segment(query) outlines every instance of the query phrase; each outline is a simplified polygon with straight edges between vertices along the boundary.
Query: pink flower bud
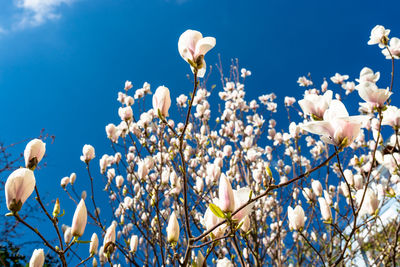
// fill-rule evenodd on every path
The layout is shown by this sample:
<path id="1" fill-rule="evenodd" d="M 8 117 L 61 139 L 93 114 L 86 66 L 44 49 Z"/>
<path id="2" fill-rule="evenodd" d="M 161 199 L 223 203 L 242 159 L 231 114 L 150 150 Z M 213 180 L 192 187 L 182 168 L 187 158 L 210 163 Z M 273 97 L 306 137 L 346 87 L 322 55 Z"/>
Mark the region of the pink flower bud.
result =
<path id="1" fill-rule="evenodd" d="M 164 86 L 159 86 L 153 96 L 152 102 L 154 111 L 158 117 L 158 109 L 164 117 L 168 116 L 168 111 L 170 107 L 171 103 L 170 92 L 168 88 Z"/>
<path id="2" fill-rule="evenodd" d="M 219 183 L 219 206 L 223 212 L 233 212 L 235 207 L 235 202 L 232 188 L 230 183 L 228 179 L 225 175 L 221 175 Z"/>
<path id="3" fill-rule="evenodd" d="M 87 222 L 87 211 L 85 203 L 83 199 L 81 199 L 75 211 L 73 218 L 71 230 L 73 236 L 79 237 L 83 235 Z"/>
<path id="4" fill-rule="evenodd" d="M 99 242 L 98 237 L 96 233 L 93 233 L 91 239 L 89 251 L 90 254 L 93 255 L 97 253 L 98 246 Z"/>
<path id="5" fill-rule="evenodd" d="M 104 237 L 103 243 L 104 251 L 107 252 L 107 251 L 111 253 L 114 251 L 114 246 L 116 238 L 116 226 L 117 224 L 114 220 L 111 225 L 107 228 L 106 233 Z"/>
<path id="6" fill-rule="evenodd" d="M 174 210 L 171 215 L 169 219 L 168 225 L 166 231 L 167 229 L 167 238 L 168 242 L 178 242 L 179 238 L 179 224 Z"/>
<path id="7" fill-rule="evenodd" d="M 29 267 L 42 267 L 44 264 L 45 258 L 43 249 L 35 249 L 33 252 L 33 253 L 29 262 Z"/>
<path id="8" fill-rule="evenodd" d="M 328 221 L 332 218 L 331 210 L 325 199 L 326 198 L 321 197 L 317 199 L 319 200 L 318 201 L 320 206 L 321 213 L 323 220 Z"/>
<path id="9" fill-rule="evenodd" d="M 294 210 L 293 208 L 289 206 L 288 208 L 288 212 L 289 228 L 296 230 L 301 230 L 304 226 L 306 218 L 305 217 L 304 211 L 301 206 L 297 205 Z"/>
<path id="10" fill-rule="evenodd" d="M 130 252 L 134 254 L 137 250 L 138 242 L 138 236 L 136 235 L 132 235 L 130 241 Z"/>
<path id="11" fill-rule="evenodd" d="M 89 163 L 95 156 L 95 151 L 93 146 L 89 145 L 85 144 L 87 145 L 84 145 L 83 150 L 82 149 L 83 154 L 80 158 L 82 162 Z"/>
<path id="12" fill-rule="evenodd" d="M 25 167 L 34 170 L 37 165 L 42 159 L 45 153 L 46 147 L 46 145 L 42 140 L 38 139 L 32 139 L 27 145 L 24 151 Z"/>
<path id="13" fill-rule="evenodd" d="M 317 196 L 322 196 L 323 191 L 322 184 L 317 180 L 313 180 L 311 186 L 312 184 L 312 188 L 314 192 Z"/>
<path id="14" fill-rule="evenodd" d="M 7 208 L 13 212 L 17 212 L 21 209 L 23 204 L 32 193 L 35 187 L 35 183 L 36 183 L 33 171 L 29 169 L 25 168 L 21 168 L 14 171 L 8 178 L 5 185 L 5 192 Z"/>

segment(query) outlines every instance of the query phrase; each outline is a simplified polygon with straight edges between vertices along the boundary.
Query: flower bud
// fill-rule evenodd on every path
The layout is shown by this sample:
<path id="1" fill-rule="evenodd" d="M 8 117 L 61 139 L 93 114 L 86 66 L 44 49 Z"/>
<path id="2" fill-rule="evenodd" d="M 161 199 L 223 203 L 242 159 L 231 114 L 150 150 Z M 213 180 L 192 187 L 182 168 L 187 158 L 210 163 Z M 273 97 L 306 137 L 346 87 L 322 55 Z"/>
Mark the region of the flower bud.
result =
<path id="1" fill-rule="evenodd" d="M 67 244 L 69 244 L 70 240 L 71 242 L 72 236 L 72 231 L 71 233 L 72 228 L 71 227 L 67 227 L 65 231 L 64 232 L 64 242 Z"/>
<path id="2" fill-rule="evenodd" d="M 87 222 L 87 211 L 85 203 L 83 199 L 81 199 L 76 209 L 74 214 L 71 229 L 72 227 L 72 235 L 76 237 L 79 237 L 83 235 Z"/>
<path id="3" fill-rule="evenodd" d="M 130 241 L 130 251 L 133 255 L 137 250 L 138 242 L 138 236 L 136 235 L 132 235 Z"/>
<path id="4" fill-rule="evenodd" d="M 73 185 L 76 179 L 76 173 L 71 173 L 70 178 L 69 176 L 70 180 L 70 184 Z"/>
<path id="5" fill-rule="evenodd" d="M 168 88 L 164 86 L 159 86 L 154 94 L 152 99 L 154 112 L 158 115 L 158 110 L 164 117 L 168 116 L 168 111 L 170 107 L 171 103 L 170 92 Z"/>
<path id="6" fill-rule="evenodd" d="M 93 255 L 97 253 L 98 245 L 99 242 L 98 237 L 96 233 L 93 233 L 91 239 L 89 251 L 90 254 Z"/>
<path id="7" fill-rule="evenodd" d="M 167 229 L 167 238 L 168 242 L 178 242 L 179 238 L 179 224 L 174 210 L 171 215 L 168 224 L 166 231 Z"/>
<path id="8" fill-rule="evenodd" d="M 317 180 L 313 180 L 311 186 L 312 184 L 312 188 L 314 192 L 317 196 L 322 196 L 323 191 L 322 184 Z"/>
<path id="9" fill-rule="evenodd" d="M 53 209 L 53 214 L 52 212 L 53 217 L 57 217 L 60 213 L 60 205 L 59 198 L 57 198 Z"/>
<path id="10" fill-rule="evenodd" d="M 70 177 L 65 177 L 61 179 L 60 184 L 63 189 L 65 189 L 65 188 L 70 182 Z"/>
<path id="11" fill-rule="evenodd" d="M 5 185 L 5 192 L 7 208 L 13 212 L 17 212 L 21 209 L 23 204 L 32 193 L 35 187 L 35 183 L 36 183 L 33 171 L 29 169 L 25 168 L 21 168 L 14 171 L 8 178 Z"/>
<path id="12" fill-rule="evenodd" d="M 27 145 L 24 151 L 25 166 L 30 169 L 33 170 L 35 169 L 37 165 L 42 159 L 45 153 L 46 148 L 46 144 L 42 141 L 39 139 L 32 139 Z"/>
<path id="13" fill-rule="evenodd" d="M 297 205 L 294 210 L 293 208 L 289 206 L 288 209 L 289 228 L 296 230 L 300 230 L 305 227 L 304 226 L 306 218 L 305 217 L 304 211 L 301 206 Z"/>
<path id="14" fill-rule="evenodd" d="M 318 200 L 320 207 L 321 213 L 323 220 L 328 221 L 332 218 L 331 210 L 325 199 L 326 198 L 320 197 L 319 196 Z"/>
<path id="15" fill-rule="evenodd" d="M 88 164 L 95 156 L 95 151 L 93 146 L 85 144 L 82 151 L 83 155 L 80 157 L 81 161 L 82 161 Z"/>
<path id="16" fill-rule="evenodd" d="M 219 206 L 223 212 L 233 212 L 235 207 L 235 204 L 233 191 L 230 183 L 228 179 L 225 175 L 221 175 L 219 183 Z"/>
<path id="17" fill-rule="evenodd" d="M 33 253 L 29 262 L 29 267 L 42 267 L 44 264 L 45 259 L 44 254 L 44 253 L 43 249 L 35 249 L 33 252 Z"/>
<path id="18" fill-rule="evenodd" d="M 103 244 L 105 254 L 106 252 L 111 253 L 114 251 L 114 247 L 116 238 L 116 226 L 117 224 L 114 220 L 111 225 L 107 228 L 106 233 L 104 237 Z"/>
<path id="19" fill-rule="evenodd" d="M 92 267 L 97 267 L 98 265 L 98 263 L 96 259 L 97 258 L 93 258 L 92 265 Z"/>

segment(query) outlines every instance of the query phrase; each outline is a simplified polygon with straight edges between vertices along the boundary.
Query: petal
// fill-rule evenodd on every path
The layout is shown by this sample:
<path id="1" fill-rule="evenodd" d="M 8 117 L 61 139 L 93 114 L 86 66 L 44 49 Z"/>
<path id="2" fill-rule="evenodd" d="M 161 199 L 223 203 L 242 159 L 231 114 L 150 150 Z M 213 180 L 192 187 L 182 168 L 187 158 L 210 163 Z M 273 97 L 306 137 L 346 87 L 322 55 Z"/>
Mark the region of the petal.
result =
<path id="1" fill-rule="evenodd" d="M 332 100 L 330 104 L 329 108 L 324 114 L 324 120 L 326 121 L 330 121 L 338 117 L 348 117 L 349 115 L 346 108 L 342 102 L 338 100 Z"/>
<path id="2" fill-rule="evenodd" d="M 315 121 L 313 122 L 309 122 L 302 125 L 301 128 L 311 133 L 321 135 L 332 136 L 334 132 L 334 130 L 329 122 L 325 121 Z"/>
<path id="3" fill-rule="evenodd" d="M 197 43 L 195 49 L 195 58 L 199 56 L 200 55 L 204 55 L 211 49 L 216 45 L 216 39 L 213 37 L 207 37 L 200 39 Z"/>

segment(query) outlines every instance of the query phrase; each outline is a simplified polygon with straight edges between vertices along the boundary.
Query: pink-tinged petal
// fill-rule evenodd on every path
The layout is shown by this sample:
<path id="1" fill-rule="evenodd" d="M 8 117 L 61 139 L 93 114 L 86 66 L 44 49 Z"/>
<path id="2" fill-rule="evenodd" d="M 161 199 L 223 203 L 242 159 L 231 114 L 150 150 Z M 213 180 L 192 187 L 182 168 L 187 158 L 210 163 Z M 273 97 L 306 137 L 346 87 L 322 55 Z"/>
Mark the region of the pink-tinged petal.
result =
<path id="1" fill-rule="evenodd" d="M 228 179 L 225 175 L 221 175 L 219 183 L 219 206 L 222 211 L 227 212 L 233 212 L 235 207 L 235 201 L 233 192 L 230 181 Z"/>
<path id="2" fill-rule="evenodd" d="M 334 132 L 334 130 L 332 127 L 330 122 L 324 121 L 315 121 L 313 122 L 309 122 L 302 125 L 301 124 L 301 128 L 311 133 L 326 136 L 332 136 Z"/>
<path id="3" fill-rule="evenodd" d="M 233 191 L 234 196 L 235 200 L 235 210 L 236 210 L 249 201 L 250 192 L 251 190 L 250 189 L 246 187 L 247 188 L 242 188 Z M 254 202 L 242 209 L 237 213 L 233 216 L 233 219 L 240 221 L 249 214 L 254 206 Z"/>
<path id="4" fill-rule="evenodd" d="M 332 100 L 330 104 L 329 108 L 324 114 L 324 121 L 330 121 L 334 119 L 335 118 L 344 117 L 348 117 L 349 115 L 346 108 L 342 102 L 338 100 Z"/>
<path id="5" fill-rule="evenodd" d="M 313 102 L 312 104 L 309 100 L 305 99 L 301 99 L 303 100 L 299 100 L 298 103 L 303 111 L 303 113 L 308 115 L 311 114 L 312 114 L 312 112 Z"/>
<path id="6" fill-rule="evenodd" d="M 213 37 L 207 37 L 200 39 L 197 43 L 195 49 L 194 57 L 196 58 L 201 55 L 203 55 L 203 56 L 216 45 L 216 39 Z"/>
<path id="7" fill-rule="evenodd" d="M 206 72 L 206 63 L 204 59 L 202 59 L 202 67 L 199 69 L 198 70 L 197 75 L 199 78 L 203 78 Z"/>
<path id="8" fill-rule="evenodd" d="M 180 37 L 178 41 L 178 50 L 181 56 L 184 60 L 188 61 L 188 59 L 193 60 L 194 60 L 194 55 L 196 47 L 197 42 L 203 38 L 201 33 L 197 31 L 193 30 L 186 30 Z"/>

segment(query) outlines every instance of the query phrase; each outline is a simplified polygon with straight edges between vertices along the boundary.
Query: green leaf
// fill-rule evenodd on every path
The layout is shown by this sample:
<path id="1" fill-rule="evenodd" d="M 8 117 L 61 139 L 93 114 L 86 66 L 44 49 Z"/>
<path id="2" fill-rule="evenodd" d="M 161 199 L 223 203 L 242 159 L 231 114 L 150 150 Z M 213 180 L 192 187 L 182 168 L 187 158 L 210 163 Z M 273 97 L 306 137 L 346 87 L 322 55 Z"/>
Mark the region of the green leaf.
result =
<path id="1" fill-rule="evenodd" d="M 210 209 L 217 217 L 225 219 L 224 218 L 226 217 L 222 210 L 216 205 L 212 203 L 209 206 Z"/>

